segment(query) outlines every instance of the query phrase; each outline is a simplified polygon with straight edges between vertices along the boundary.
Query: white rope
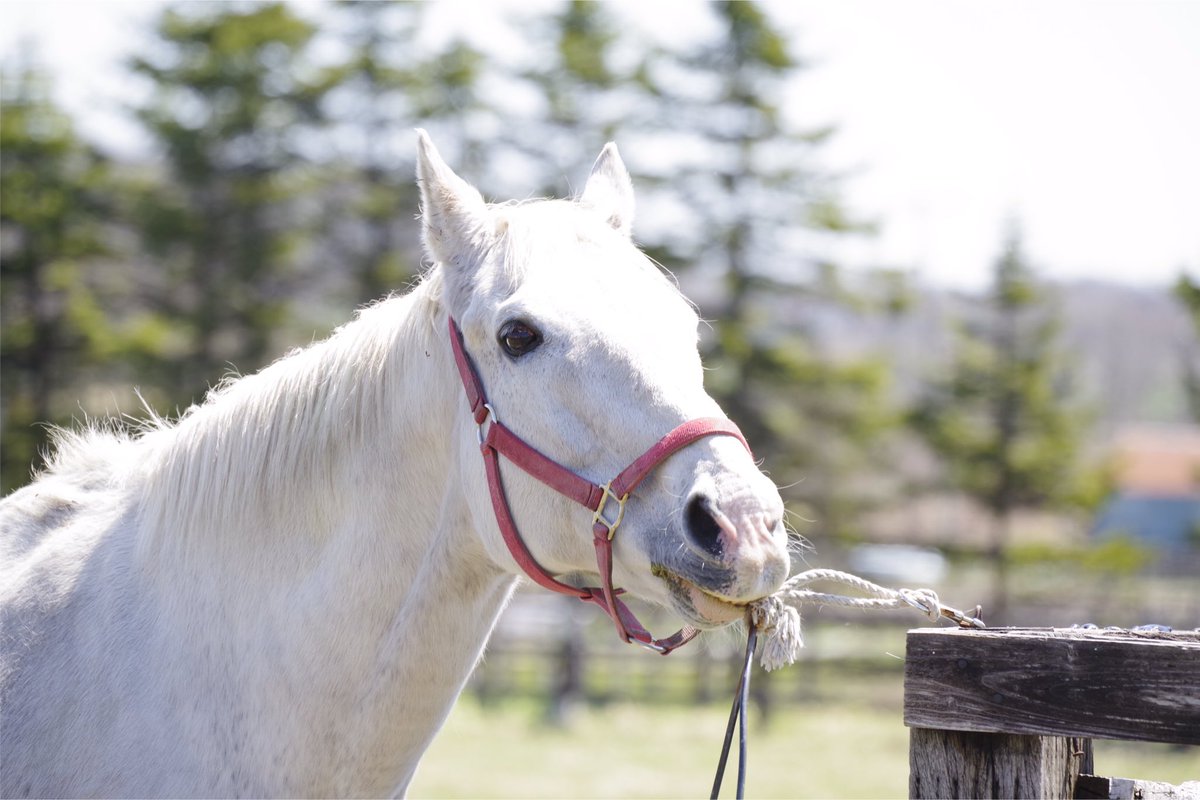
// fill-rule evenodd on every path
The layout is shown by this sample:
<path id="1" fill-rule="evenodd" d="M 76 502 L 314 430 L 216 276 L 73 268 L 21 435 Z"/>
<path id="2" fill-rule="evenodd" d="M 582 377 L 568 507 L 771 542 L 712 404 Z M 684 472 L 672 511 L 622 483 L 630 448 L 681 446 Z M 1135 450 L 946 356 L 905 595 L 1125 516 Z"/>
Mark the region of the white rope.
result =
<path id="1" fill-rule="evenodd" d="M 912 608 L 922 612 L 935 622 L 945 617 L 965 627 L 984 627 L 978 617 L 980 609 L 975 608 L 973 616 L 942 604 L 936 592 L 930 589 L 889 589 L 851 574 L 831 569 L 812 569 L 792 577 L 776 593 L 751 604 L 750 613 L 763 638 L 760 662 L 765 670 L 770 671 L 795 662 L 803 645 L 799 605 L 807 603 L 873 610 Z M 820 582 L 840 583 L 868 596 L 856 597 L 814 591 L 803 587 Z"/>

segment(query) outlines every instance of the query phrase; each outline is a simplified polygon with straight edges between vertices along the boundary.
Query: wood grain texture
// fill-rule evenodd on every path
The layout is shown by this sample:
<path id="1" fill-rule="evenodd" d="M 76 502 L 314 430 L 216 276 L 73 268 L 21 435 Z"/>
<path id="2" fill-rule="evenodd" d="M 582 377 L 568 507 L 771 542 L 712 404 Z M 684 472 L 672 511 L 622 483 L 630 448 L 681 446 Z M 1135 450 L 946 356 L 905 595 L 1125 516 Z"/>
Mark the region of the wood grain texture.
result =
<path id="1" fill-rule="evenodd" d="M 908 632 L 905 677 L 905 723 L 911 727 L 964 731 L 1139 740 L 1200 745 L 1200 634 L 1062 629 L 1005 629 L 982 630 L 920 629 Z"/>
<path id="2" fill-rule="evenodd" d="M 1044 798 L 1048 800 L 1069 800 L 1075 796 L 1075 786 L 1091 745 L 1085 740 L 1077 738 L 969 732 L 912 728 L 910 732 L 910 765 L 909 798 Z"/>

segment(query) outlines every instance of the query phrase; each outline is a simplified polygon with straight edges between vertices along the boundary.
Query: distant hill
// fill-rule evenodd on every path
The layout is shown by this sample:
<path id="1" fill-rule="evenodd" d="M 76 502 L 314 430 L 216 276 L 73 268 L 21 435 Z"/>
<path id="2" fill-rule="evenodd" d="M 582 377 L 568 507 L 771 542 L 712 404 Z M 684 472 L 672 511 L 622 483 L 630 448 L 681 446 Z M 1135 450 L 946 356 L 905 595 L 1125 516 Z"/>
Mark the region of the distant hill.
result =
<path id="1" fill-rule="evenodd" d="M 1079 282 L 1060 287 L 1065 317 L 1063 341 L 1069 352 L 1078 354 L 1079 382 L 1084 396 L 1097 410 L 1101 422 L 1110 428 L 1130 422 L 1180 422 L 1188 419 L 1183 380 L 1183 364 L 1200 350 L 1195 332 L 1185 311 L 1166 289 L 1156 290 L 1092 282 Z"/>
<path id="2" fill-rule="evenodd" d="M 1081 398 L 1096 414 L 1096 435 L 1107 440 L 1119 426 L 1133 422 L 1181 422 L 1187 420 L 1182 363 L 1200 352 L 1200 345 L 1186 313 L 1166 289 L 1151 289 L 1099 282 L 1087 281 L 1053 285 L 1064 317 L 1060 343 L 1068 355 L 1073 372 L 1070 378 Z M 955 321 L 971 314 L 972 298 L 960 292 L 926 288 L 919 290 L 910 311 L 898 316 L 861 315 L 829 306 L 793 312 L 793 318 L 813 332 L 828 351 L 841 356 L 883 355 L 892 366 L 896 388 L 902 397 L 910 395 L 925 377 L 933 373 L 952 356 Z"/>

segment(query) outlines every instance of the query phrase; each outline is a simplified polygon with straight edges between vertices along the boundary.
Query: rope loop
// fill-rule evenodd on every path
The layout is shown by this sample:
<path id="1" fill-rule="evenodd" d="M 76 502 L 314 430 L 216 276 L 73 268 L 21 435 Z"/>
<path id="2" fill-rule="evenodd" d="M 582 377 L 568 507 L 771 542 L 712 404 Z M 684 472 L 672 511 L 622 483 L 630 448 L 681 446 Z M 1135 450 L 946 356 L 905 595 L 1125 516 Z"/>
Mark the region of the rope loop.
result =
<path id="1" fill-rule="evenodd" d="M 901 588 L 896 591 L 899 597 L 914 608 L 926 614 L 932 621 L 937 622 L 941 617 L 941 604 L 937 593 L 929 589 L 919 589 L 913 590 Z"/>

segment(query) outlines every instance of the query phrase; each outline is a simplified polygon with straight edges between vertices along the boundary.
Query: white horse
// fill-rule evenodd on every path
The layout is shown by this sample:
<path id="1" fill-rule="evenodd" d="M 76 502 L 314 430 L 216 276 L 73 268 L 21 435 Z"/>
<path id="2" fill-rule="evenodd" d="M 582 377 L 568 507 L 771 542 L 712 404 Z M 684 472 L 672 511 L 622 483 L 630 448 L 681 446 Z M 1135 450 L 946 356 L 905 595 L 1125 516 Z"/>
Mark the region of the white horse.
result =
<path id="1" fill-rule="evenodd" d="M 313 796 L 402 794 L 478 659 L 520 573 L 494 518 L 474 421 L 464 399 L 447 331 L 448 314 L 457 320 L 496 417 L 547 455 L 590 480 L 611 476 L 684 420 L 721 413 L 703 389 L 695 310 L 631 242 L 632 187 L 614 146 L 604 149 L 579 199 L 491 205 L 447 167 L 421 131 L 418 168 L 429 269 L 413 292 L 371 305 L 327 339 L 216 389 L 173 424 L 158 419 L 134 436 L 111 428 L 60 434 L 46 473 L 0 503 L 0 732 L 0 789 L 5 796 Z M 775 591 L 789 573 L 780 495 L 735 437 L 708 435 L 664 461 L 631 497 L 613 546 L 615 582 L 635 596 L 666 605 L 696 627 L 713 627 L 741 617 L 746 603 Z M 589 511 L 507 464 L 504 487 L 529 553 L 550 574 L 596 573 Z"/>

